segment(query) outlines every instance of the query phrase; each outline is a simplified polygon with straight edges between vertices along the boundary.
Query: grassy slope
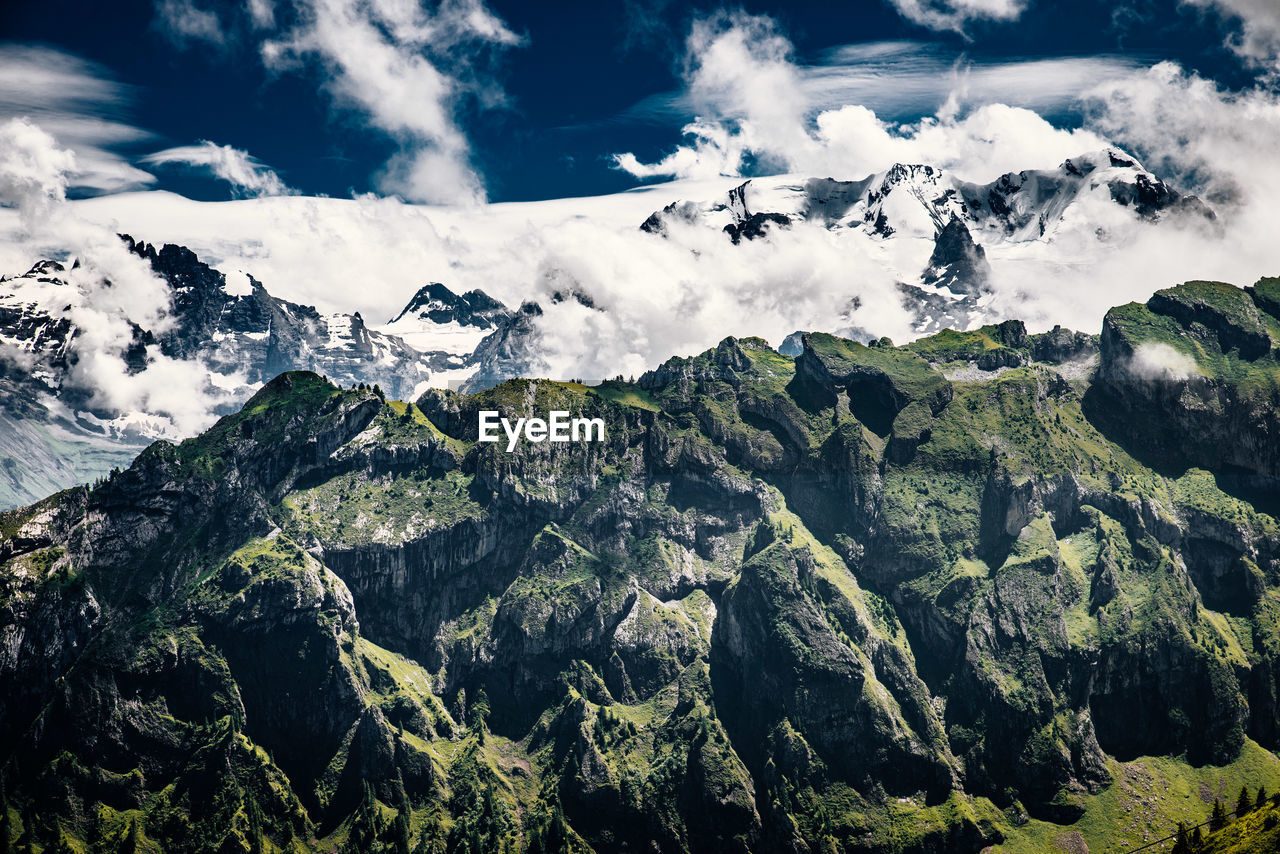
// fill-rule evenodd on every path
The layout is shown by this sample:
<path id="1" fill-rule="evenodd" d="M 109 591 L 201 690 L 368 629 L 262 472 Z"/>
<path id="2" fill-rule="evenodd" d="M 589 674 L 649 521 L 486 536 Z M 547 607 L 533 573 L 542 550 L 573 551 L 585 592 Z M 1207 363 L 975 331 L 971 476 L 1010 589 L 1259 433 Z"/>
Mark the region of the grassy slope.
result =
<path id="1" fill-rule="evenodd" d="M 1255 789 L 1262 784 L 1273 792 L 1280 783 L 1280 758 L 1249 740 L 1238 758 L 1228 765 L 1194 767 L 1176 757 L 1143 757 L 1130 762 L 1110 762 L 1113 784 L 1097 794 L 1086 797 L 1084 818 L 1067 826 L 1032 820 L 1021 826 L 1008 825 L 1006 843 L 987 849 L 992 854 L 1040 854 L 1057 850 L 1072 851 L 1066 845 L 1075 834 L 1087 844 L 1090 854 L 1118 854 L 1172 833 L 1179 821 L 1193 826 L 1207 819 L 1215 798 L 1221 800 L 1229 811 L 1242 785 Z"/>

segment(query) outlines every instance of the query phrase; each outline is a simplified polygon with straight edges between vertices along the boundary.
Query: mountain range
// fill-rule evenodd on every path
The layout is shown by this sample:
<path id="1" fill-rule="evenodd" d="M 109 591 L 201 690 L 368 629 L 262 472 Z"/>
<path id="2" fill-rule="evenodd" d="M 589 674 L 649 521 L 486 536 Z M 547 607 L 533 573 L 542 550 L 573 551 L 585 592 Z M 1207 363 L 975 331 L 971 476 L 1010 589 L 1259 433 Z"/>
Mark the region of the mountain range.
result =
<path id="1" fill-rule="evenodd" d="M 593 313 L 609 311 L 585 292 L 567 288 L 529 299 L 513 311 L 478 289 L 459 295 L 440 282 L 424 285 L 388 323 L 369 325 L 359 313 L 326 313 L 272 296 L 262 282 L 241 272 L 217 270 L 180 245 L 156 246 L 121 237 L 165 285 L 167 310 L 159 323 L 118 312 L 130 339 L 101 343 L 81 309 L 108 292 L 79 273 L 75 262 L 41 261 L 25 274 L 0 280 L 0 491 L 0 507 L 18 506 L 125 465 L 153 438 L 177 439 L 240 406 L 259 385 L 284 370 L 313 370 L 342 385 L 377 385 L 394 398 L 413 399 L 429 386 L 481 391 L 509 378 L 548 373 L 544 352 L 550 340 L 565 350 L 564 329 L 543 322 L 544 307 L 572 299 Z M 1060 231 L 1097 222 L 1098 239 L 1106 240 L 1104 223 L 1117 212 L 1151 221 L 1190 216 L 1213 222 L 1214 214 L 1195 197 L 1181 195 L 1117 148 L 1069 159 L 1056 170 L 1009 173 L 987 184 L 968 183 L 934 166 L 901 164 L 859 180 L 754 178 L 719 199 L 672 202 L 637 225 L 658 237 L 674 226 L 723 230 L 726 241 L 787 240 L 789 230 L 805 224 L 821 227 L 841 239 L 855 233 L 863 239 L 849 251 L 869 253 L 892 275 L 918 334 L 972 327 L 1002 319 L 991 309 L 990 277 L 1008 251 L 1048 253 Z M 117 388 L 144 387 L 164 370 L 175 376 L 154 382 L 189 386 L 184 421 L 153 397 L 113 393 Z M 823 328 L 866 343 L 880 336 L 852 321 L 847 313 L 833 315 Z M 832 282 L 831 289 L 847 288 L 850 312 L 861 304 L 855 283 Z M 798 334 L 781 347 L 798 354 Z"/>
<path id="2" fill-rule="evenodd" d="M 0 516 L 0 740 L 3 840 L 48 850 L 1010 852 L 1129 851 L 1203 820 L 1242 788 L 1280 787 L 1280 347 L 1280 278 L 1245 287 L 1193 281 L 1109 311 L 1098 335 L 1058 329 L 1031 335 L 1020 321 L 943 331 L 902 346 L 807 332 L 793 358 L 754 338 L 728 338 L 697 356 L 672 358 L 633 382 L 580 383 L 518 378 L 472 394 L 428 388 L 411 403 L 300 371 L 281 373 L 198 438 L 151 444 L 128 469 Z M 560 409 L 606 422 L 603 443 L 519 442 L 513 450 L 477 440 L 480 410 L 527 418 Z M 1269 832 L 1266 807 L 1222 831 L 1222 846 Z"/>
<path id="3" fill-rule="evenodd" d="M 991 263 L 986 256 L 991 249 L 1052 243 L 1061 231 L 1092 222 L 1099 240 L 1107 240 L 1106 210 L 1125 207 L 1138 217 L 1153 222 L 1163 217 L 1191 217 L 1215 224 L 1216 214 L 1195 196 L 1180 194 L 1122 150 L 1110 148 L 1066 160 L 1057 169 L 1009 172 L 986 184 L 967 182 L 940 168 L 922 164 L 898 164 L 854 182 L 815 177 L 800 181 L 769 179 L 750 180 L 731 190 L 726 199 L 707 202 L 675 201 L 642 222 L 641 229 L 659 235 L 674 221 L 722 229 L 735 244 L 785 230 L 799 223 L 815 223 L 835 232 L 858 230 L 885 249 L 882 262 L 895 272 L 906 303 L 915 309 L 917 333 L 935 332 L 942 328 L 962 328 L 993 320 L 982 313 L 983 297 L 989 294 Z"/>
<path id="4" fill-rule="evenodd" d="M 511 320 L 511 312 L 478 290 L 458 297 L 436 282 L 422 288 L 398 316 L 380 330 L 367 326 L 360 314 L 326 313 L 274 297 L 253 276 L 216 271 L 183 247 L 168 244 L 159 249 L 126 236 L 121 238 L 166 285 L 170 307 L 163 330 L 145 329 L 129 318 L 132 338 L 118 353 L 127 376 L 140 375 L 158 358 L 179 362 L 194 397 L 205 396 L 212 416 L 236 410 L 260 385 L 285 370 L 314 370 L 343 385 L 377 385 L 393 396 L 414 398 L 434 379 L 474 372 L 468 357 L 484 337 Z M 43 260 L 22 276 L 0 280 L 0 379 L 6 393 L 0 411 L 0 505 L 15 506 L 75 483 L 89 481 L 131 461 L 152 439 L 181 437 L 172 419 L 157 411 L 122 410 L 100 399 L 98 377 L 82 365 L 76 307 L 86 296 L 73 267 Z"/>

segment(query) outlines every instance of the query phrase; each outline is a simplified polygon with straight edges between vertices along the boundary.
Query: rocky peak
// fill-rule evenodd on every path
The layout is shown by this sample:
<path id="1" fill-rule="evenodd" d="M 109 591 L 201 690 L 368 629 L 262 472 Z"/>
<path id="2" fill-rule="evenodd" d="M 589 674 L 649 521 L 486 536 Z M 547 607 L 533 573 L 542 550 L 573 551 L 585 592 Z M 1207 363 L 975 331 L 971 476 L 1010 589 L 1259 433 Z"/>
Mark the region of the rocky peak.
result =
<path id="1" fill-rule="evenodd" d="M 433 282 L 418 290 L 402 311 L 390 323 L 396 324 L 411 316 L 433 324 L 448 324 L 455 323 L 461 326 L 471 326 L 482 329 L 491 329 L 510 314 L 504 305 L 480 290 L 473 290 L 461 295 L 456 294 L 442 283 Z"/>
<path id="2" fill-rule="evenodd" d="M 51 280 L 58 274 L 66 272 L 66 267 L 62 263 L 52 260 L 45 259 L 37 261 L 28 272 L 22 278 L 41 278 Z M 1 280 L 7 277 L 0 277 Z"/>
<path id="3" fill-rule="evenodd" d="M 991 271 L 984 249 L 974 241 L 968 228 L 958 216 L 953 215 L 947 224 L 938 232 L 930 259 L 922 278 L 925 285 L 949 289 L 952 293 L 973 296 L 977 296 L 986 291 Z"/>
<path id="4" fill-rule="evenodd" d="M 543 365 L 537 349 L 540 336 L 537 320 L 543 316 L 543 308 L 534 301 L 524 301 L 517 312 L 508 317 L 479 343 L 466 362 L 475 370 L 461 385 L 461 390 L 470 393 L 489 388 L 508 378 L 540 373 Z"/>

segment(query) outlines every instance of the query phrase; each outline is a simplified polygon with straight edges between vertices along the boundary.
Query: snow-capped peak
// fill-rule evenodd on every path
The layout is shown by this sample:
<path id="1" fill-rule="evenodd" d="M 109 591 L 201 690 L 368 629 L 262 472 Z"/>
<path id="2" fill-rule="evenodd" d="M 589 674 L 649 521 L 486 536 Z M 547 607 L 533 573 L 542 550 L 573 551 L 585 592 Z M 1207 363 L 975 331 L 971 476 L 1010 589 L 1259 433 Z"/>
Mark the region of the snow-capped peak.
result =
<path id="1" fill-rule="evenodd" d="M 412 347 L 422 352 L 444 353 L 460 358 L 471 354 L 482 339 L 510 317 L 512 313 L 501 303 L 478 289 L 459 295 L 440 283 L 434 282 L 420 288 L 397 316 L 377 331 L 399 337 Z"/>

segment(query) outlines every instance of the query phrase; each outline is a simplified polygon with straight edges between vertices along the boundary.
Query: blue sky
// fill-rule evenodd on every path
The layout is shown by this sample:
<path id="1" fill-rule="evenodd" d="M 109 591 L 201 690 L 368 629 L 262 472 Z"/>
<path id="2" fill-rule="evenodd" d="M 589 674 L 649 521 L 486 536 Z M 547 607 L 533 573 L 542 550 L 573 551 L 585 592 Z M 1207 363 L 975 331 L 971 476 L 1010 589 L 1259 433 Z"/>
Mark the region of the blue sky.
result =
<path id="1" fill-rule="evenodd" d="M 0 89 L 0 115 L 29 115 L 100 172 L 72 185 L 73 196 L 142 187 L 171 189 L 200 200 L 287 190 L 310 194 L 395 193 L 416 201 L 454 201 L 438 187 L 496 202 L 609 193 L 637 185 L 641 178 L 617 168 L 613 154 L 630 151 L 641 164 L 659 161 L 680 145 L 685 124 L 719 106 L 689 95 L 699 62 L 689 36 L 699 23 L 724 17 L 720 4 L 653 1 L 533 3 L 507 0 L 426 3 L 411 21 L 368 15 L 369 5 L 339 0 L 121 0 L 22 0 L 0 4 L 0 73 L 11 81 Z M 735 20 L 768 20 L 809 98 L 807 114 L 853 102 L 871 107 L 882 121 L 910 122 L 940 109 L 958 69 L 963 69 L 971 105 L 989 100 L 1029 107 L 1064 128 L 1083 122 L 1079 95 L 1108 75 L 1169 61 L 1228 90 L 1267 85 L 1276 67 L 1265 60 L 1280 25 L 1267 0 L 1056 2 L 1041 0 L 830 0 L 818 3 L 746 3 Z M 382 60 L 361 55 L 368 38 L 381 39 Z M 216 159 L 224 175 L 250 173 L 239 186 L 214 178 Z M 361 74 L 385 59 L 387 80 Z M 741 171 L 770 169 L 748 155 Z M 314 23 L 330 14 L 327 33 Z"/>

